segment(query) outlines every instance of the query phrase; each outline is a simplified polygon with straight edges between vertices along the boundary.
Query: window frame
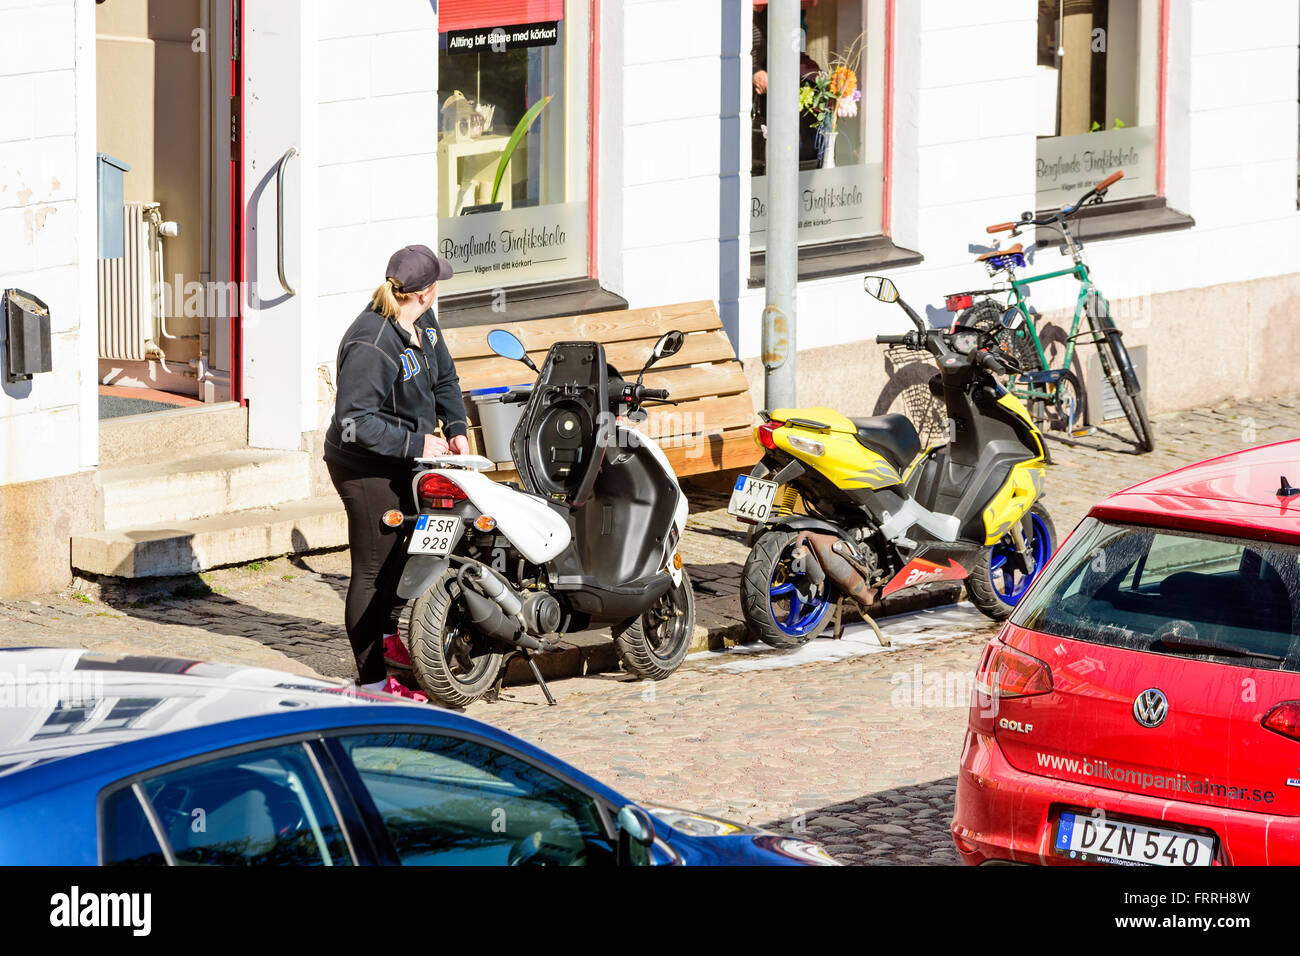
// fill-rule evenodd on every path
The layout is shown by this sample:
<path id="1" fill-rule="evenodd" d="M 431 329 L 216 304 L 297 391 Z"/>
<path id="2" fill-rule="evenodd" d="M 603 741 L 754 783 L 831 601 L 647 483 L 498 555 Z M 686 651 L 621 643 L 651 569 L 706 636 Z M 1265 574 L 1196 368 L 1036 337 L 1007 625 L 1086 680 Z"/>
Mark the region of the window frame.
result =
<path id="1" fill-rule="evenodd" d="M 881 217 L 880 232 L 819 242 L 797 243 L 797 281 L 801 282 L 873 270 L 902 268 L 924 262 L 921 252 L 897 245 L 892 238 L 892 207 L 893 167 L 895 144 L 894 125 L 896 21 L 896 0 L 860 0 L 866 21 L 873 3 L 883 4 L 882 95 L 882 150 Z M 764 288 L 766 282 L 766 250 L 750 250 L 748 289 Z M 753 4 L 747 4 L 752 18 Z"/>
<path id="2" fill-rule="evenodd" d="M 1156 58 L 1156 191 L 1149 195 L 1129 197 L 1082 209 L 1074 222 L 1073 235 L 1081 243 L 1187 229 L 1195 226 L 1195 220 L 1189 215 L 1169 206 L 1167 199 L 1167 119 L 1171 0 L 1158 0 Z M 1064 251 L 1065 244 L 1057 229 L 1050 227 L 1035 227 L 1034 243 L 1042 248 L 1056 247 Z M 1050 217 L 1059 211 L 1059 207 L 1034 210 L 1036 218 Z"/>
<path id="3" fill-rule="evenodd" d="M 398 866 L 402 864 L 380 814 L 341 741 L 343 736 L 362 736 L 368 734 L 417 734 L 427 737 L 445 737 L 474 744 L 504 753 L 563 783 L 592 800 L 596 807 L 605 838 L 617 857 L 618 831 L 614 821 L 618 810 L 603 796 L 553 767 L 502 742 L 464 730 L 417 724 L 370 724 L 341 728 L 333 728 L 321 734 L 321 743 L 336 767 L 344 784 L 350 791 L 382 864 Z"/>
<path id="4" fill-rule="evenodd" d="M 524 312 L 511 321 L 521 321 L 534 318 L 554 318 L 600 311 L 623 310 L 629 308 L 627 300 L 599 285 L 599 187 L 601 10 L 602 0 L 586 0 L 589 4 L 587 64 L 588 77 L 587 198 L 587 261 L 585 274 L 562 278 L 498 285 L 509 292 L 513 310 L 522 306 Z M 439 323 L 449 328 L 501 323 L 501 314 L 492 308 L 495 287 L 455 292 L 439 297 L 436 307 Z"/>
<path id="5" fill-rule="evenodd" d="M 143 792 L 142 784 L 159 776 L 245 754 L 297 745 L 302 746 L 339 825 L 353 866 L 364 865 L 364 853 L 359 854 L 352 827 L 361 819 L 357 813 L 348 814 L 334 789 L 339 780 L 331 780 L 313 746 L 320 741 L 320 731 L 313 731 L 268 738 L 210 751 L 158 765 L 116 780 L 100 789 L 96 802 L 96 852 L 99 867 L 110 865 L 104 858 L 107 836 L 107 802 L 124 790 L 132 790 L 158 842 L 168 866 L 179 866 L 176 856 L 155 809 Z M 345 793 L 352 803 L 351 795 Z"/>

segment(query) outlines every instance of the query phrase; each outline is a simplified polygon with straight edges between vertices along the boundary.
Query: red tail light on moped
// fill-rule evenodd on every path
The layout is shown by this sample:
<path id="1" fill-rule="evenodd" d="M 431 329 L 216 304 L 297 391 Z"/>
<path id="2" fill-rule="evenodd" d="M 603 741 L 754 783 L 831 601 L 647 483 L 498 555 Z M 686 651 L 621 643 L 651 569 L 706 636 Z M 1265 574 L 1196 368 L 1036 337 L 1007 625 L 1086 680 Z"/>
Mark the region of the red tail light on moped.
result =
<path id="1" fill-rule="evenodd" d="M 778 447 L 775 442 L 773 435 L 774 431 L 784 425 L 784 421 L 770 420 L 758 426 L 757 433 L 760 442 L 766 449 L 775 451 Z"/>
<path id="2" fill-rule="evenodd" d="M 432 473 L 420 477 L 417 487 L 417 493 L 419 498 L 431 507 L 439 509 L 450 509 L 459 501 L 467 500 L 467 495 L 455 482 L 443 475 Z"/>

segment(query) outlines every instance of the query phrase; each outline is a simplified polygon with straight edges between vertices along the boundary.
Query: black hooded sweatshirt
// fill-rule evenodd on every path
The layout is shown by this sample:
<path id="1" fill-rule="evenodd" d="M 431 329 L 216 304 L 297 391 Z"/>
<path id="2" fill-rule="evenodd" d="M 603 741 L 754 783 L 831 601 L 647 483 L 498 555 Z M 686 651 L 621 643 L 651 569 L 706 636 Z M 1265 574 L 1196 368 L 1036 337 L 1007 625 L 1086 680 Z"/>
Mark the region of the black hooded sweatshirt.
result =
<path id="1" fill-rule="evenodd" d="M 361 469 L 376 469 L 384 472 L 406 465 L 423 451 L 424 435 L 434 432 L 438 419 L 444 421 L 443 434 L 449 439 L 467 433 L 466 415 L 458 375 L 431 309 L 414 322 L 419 344 L 413 346 L 397 322 L 369 308 L 354 321 L 340 343 L 336 365 L 337 394 L 335 412 L 325 438 L 325 461 Z"/>

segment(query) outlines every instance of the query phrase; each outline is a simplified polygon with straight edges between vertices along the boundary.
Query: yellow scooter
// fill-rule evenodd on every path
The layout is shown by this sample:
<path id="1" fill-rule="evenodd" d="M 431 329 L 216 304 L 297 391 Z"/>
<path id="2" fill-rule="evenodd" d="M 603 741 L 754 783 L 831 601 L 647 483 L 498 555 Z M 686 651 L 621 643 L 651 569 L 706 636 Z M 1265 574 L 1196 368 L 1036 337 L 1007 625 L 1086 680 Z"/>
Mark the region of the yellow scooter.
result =
<path id="1" fill-rule="evenodd" d="M 1014 370 L 1014 360 L 996 346 L 1001 329 L 928 329 L 888 278 L 869 276 L 864 283 L 869 294 L 883 302 L 897 302 L 917 328 L 902 335 L 879 335 L 876 342 L 930 351 L 940 368 L 929 388 L 944 401 L 950 421 L 949 441 L 923 449 L 914 425 L 900 414 L 851 419 L 827 407 L 764 410 L 754 435 L 765 454 L 751 472 L 736 479 L 728 511 L 753 527 L 741 590 L 742 610 L 749 632 L 772 647 L 799 647 L 824 629 L 836 603 L 850 597 L 865 610 L 879 598 L 926 582 L 964 579 L 971 602 L 991 619 L 1005 620 L 1050 557 L 1057 542 L 1055 527 L 1041 502 L 1046 456 L 1042 438 L 1022 403 L 999 384 L 997 376 Z"/>

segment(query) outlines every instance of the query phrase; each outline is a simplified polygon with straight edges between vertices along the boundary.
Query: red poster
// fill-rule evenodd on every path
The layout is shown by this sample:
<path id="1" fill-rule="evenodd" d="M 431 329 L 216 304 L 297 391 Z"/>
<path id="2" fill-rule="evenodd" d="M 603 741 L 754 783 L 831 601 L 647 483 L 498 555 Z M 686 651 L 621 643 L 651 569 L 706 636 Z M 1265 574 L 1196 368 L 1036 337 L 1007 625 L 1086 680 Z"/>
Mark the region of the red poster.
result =
<path id="1" fill-rule="evenodd" d="M 439 31 L 444 33 L 452 30 L 478 29 L 529 23 L 536 23 L 562 20 L 564 13 L 564 0 L 443 0 L 439 5 Z"/>

